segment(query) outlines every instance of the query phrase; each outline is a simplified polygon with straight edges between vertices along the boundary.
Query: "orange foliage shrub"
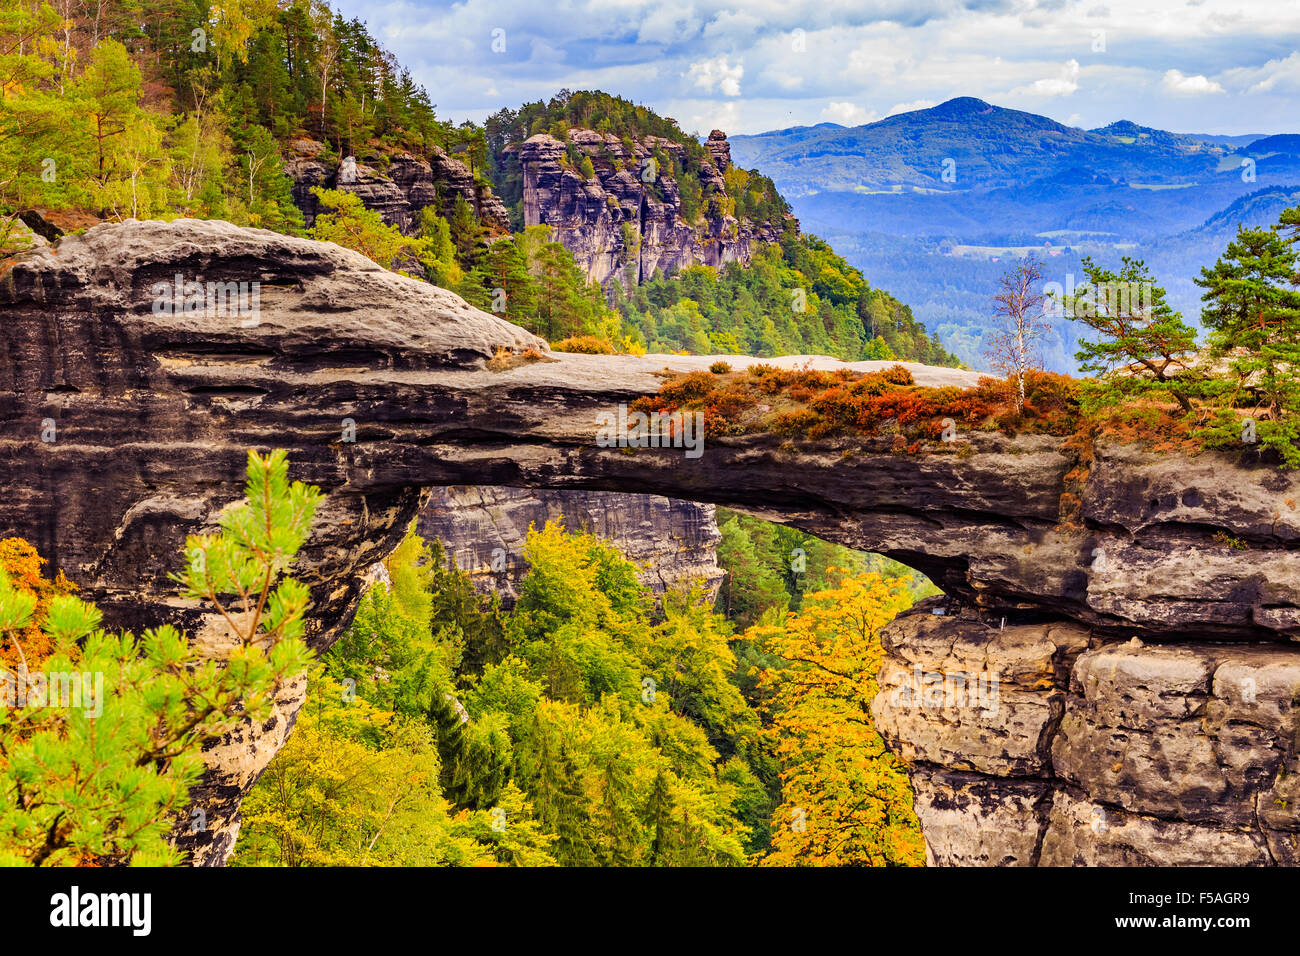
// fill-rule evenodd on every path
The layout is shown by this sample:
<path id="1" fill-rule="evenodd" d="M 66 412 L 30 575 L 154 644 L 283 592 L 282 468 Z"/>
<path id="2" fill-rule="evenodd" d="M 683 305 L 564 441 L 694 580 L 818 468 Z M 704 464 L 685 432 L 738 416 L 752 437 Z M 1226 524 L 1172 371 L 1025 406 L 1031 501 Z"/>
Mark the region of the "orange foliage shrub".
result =
<path id="1" fill-rule="evenodd" d="M 891 384 L 903 386 L 915 384 L 914 379 L 910 371 L 903 366 L 896 364 L 878 373 L 883 379 Z"/>
<path id="2" fill-rule="evenodd" d="M 694 371 L 668 382 L 661 388 L 658 396 L 661 402 L 671 405 L 673 409 L 702 399 L 716 388 L 717 384 L 711 374 L 703 371 Z"/>
<path id="3" fill-rule="evenodd" d="M 706 372 L 691 372 L 664 383 L 657 395 L 641 399 L 633 406 L 638 411 L 670 413 L 680 410 L 703 410 L 707 430 L 713 434 L 735 434 L 767 431 L 785 437 L 815 439 L 851 434 L 890 438 L 893 450 L 916 455 L 941 438 L 947 417 L 966 429 L 1000 429 L 1008 433 L 1029 432 L 1070 436 L 1078 424 L 1077 384 L 1070 377 L 1042 372 L 1030 373 L 1026 380 L 1026 406 L 1017 413 L 1011 387 L 1004 381 L 984 376 L 974 388 L 916 386 L 910 371 L 900 365 L 863 375 L 844 368 L 831 371 L 780 368 L 762 364 L 749 367 L 748 373 L 722 385 Z"/>
<path id="4" fill-rule="evenodd" d="M 42 576 L 41 569 L 45 563 L 33 546 L 21 538 L 11 537 L 0 540 L 0 565 L 13 588 L 35 595 L 37 602 L 32 619 L 43 619 L 51 600 L 58 596 L 71 593 L 77 589 L 60 571 L 52 581 Z M 7 635 L 0 634 L 0 666 L 11 669 L 25 660 L 28 670 L 35 670 L 53 651 L 48 638 L 35 626 L 30 624 L 16 635 L 22 652 Z"/>

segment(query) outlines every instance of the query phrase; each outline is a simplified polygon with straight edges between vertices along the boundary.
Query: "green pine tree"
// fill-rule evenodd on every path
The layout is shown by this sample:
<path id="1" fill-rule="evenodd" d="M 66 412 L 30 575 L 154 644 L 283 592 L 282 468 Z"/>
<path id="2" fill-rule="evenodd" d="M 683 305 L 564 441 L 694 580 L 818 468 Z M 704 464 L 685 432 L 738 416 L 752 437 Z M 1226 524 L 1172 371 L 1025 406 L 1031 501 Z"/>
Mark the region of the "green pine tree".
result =
<path id="1" fill-rule="evenodd" d="M 785 608 L 790 598 L 780 574 L 773 570 L 766 556 L 737 518 L 733 517 L 719 528 L 722 537 L 718 547 L 718 562 L 729 570 L 718 595 L 718 611 L 742 626 L 753 624 L 771 607 Z"/>
<path id="2" fill-rule="evenodd" d="M 1210 441 L 1220 444 L 1239 442 L 1243 431 L 1231 412 L 1248 394 L 1256 398 L 1252 413 L 1257 415 L 1258 443 L 1276 452 L 1288 467 L 1300 467 L 1300 291 L 1297 287 L 1297 249 L 1273 229 L 1242 229 L 1213 267 L 1203 269 L 1197 284 L 1204 288 L 1202 322 L 1210 329 L 1209 344 L 1212 357 L 1227 360 L 1233 387 L 1209 432 Z"/>
<path id="3" fill-rule="evenodd" d="M 1089 294 L 1086 301 L 1077 296 L 1064 304 L 1065 310 L 1102 336 L 1095 342 L 1080 339 L 1076 356 L 1081 370 L 1098 376 L 1088 395 L 1093 404 L 1111 404 L 1133 397 L 1176 400 L 1185 412 L 1192 412 L 1193 385 L 1188 376 L 1188 365 L 1196 349 L 1196 333 L 1166 301 L 1164 288 L 1157 286 L 1143 261 L 1124 257 L 1119 272 L 1101 268 L 1086 256 L 1082 261 Z"/>
<path id="4" fill-rule="evenodd" d="M 38 610 L 38 595 L 0 575 L 0 645 L 17 648 L 23 683 L 28 683 L 26 644 L 35 626 L 44 645 L 53 649 L 33 675 L 100 675 L 103 681 L 65 698 L 43 694 L 0 707 L 0 865 L 81 865 L 91 860 L 111 865 L 161 865 L 182 862 L 169 836 L 183 815 L 204 766 L 201 752 L 248 721 L 271 720 L 277 695 L 305 672 L 312 655 L 302 639 L 308 587 L 284 575 L 307 538 L 320 490 L 287 480 L 287 457 L 278 450 L 265 457 L 249 452 L 245 502 L 222 513 L 219 533 L 188 536 L 184 572 L 174 576 L 183 598 L 210 604 L 225 623 L 229 649 L 221 661 L 204 660 L 185 636 L 166 624 L 139 636 L 102 630 L 99 610 L 67 593 L 53 597 Z"/>
<path id="5" fill-rule="evenodd" d="M 675 807 L 669 787 L 669 782 L 665 772 L 661 769 L 655 777 L 645 814 L 647 826 L 654 832 L 650 850 L 650 864 L 657 866 L 672 866 L 675 858 L 674 852 L 677 844 L 676 828 L 673 818 Z"/>

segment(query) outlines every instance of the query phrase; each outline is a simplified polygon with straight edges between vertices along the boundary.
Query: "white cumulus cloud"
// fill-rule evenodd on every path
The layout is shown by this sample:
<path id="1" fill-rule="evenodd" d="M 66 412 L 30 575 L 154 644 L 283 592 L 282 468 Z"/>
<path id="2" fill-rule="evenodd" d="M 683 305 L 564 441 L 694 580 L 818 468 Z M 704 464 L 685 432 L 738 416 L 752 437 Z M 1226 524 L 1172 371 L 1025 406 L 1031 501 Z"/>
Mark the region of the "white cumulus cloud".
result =
<path id="1" fill-rule="evenodd" d="M 936 101 L 929 99 L 920 99 L 902 103 L 895 104 L 884 116 L 888 117 L 904 113 L 927 109 L 937 105 Z"/>
<path id="2" fill-rule="evenodd" d="M 845 126 L 857 126 L 866 124 L 878 118 L 878 115 L 850 102 L 830 102 L 820 113 L 819 119 Z"/>
<path id="3" fill-rule="evenodd" d="M 1043 96 L 1068 96 L 1077 91 L 1079 87 L 1080 66 L 1077 60 L 1071 58 L 1061 69 L 1056 77 L 1040 79 L 1031 84 L 1015 89 L 1013 93 Z"/>
<path id="4" fill-rule="evenodd" d="M 738 62 L 733 66 L 726 55 L 721 55 L 714 58 L 696 61 L 690 65 L 688 78 L 692 80 L 695 86 L 711 93 L 715 88 L 727 96 L 740 96 L 740 81 L 744 73 L 743 63 Z"/>
<path id="5" fill-rule="evenodd" d="M 1225 89 L 1217 82 L 1209 79 L 1203 75 L 1186 75 L 1176 69 L 1169 69 L 1164 74 L 1162 84 L 1165 89 L 1173 93 L 1194 95 L 1216 93 L 1223 93 Z"/>
<path id="6" fill-rule="evenodd" d="M 1225 79 L 1235 88 L 1246 87 L 1248 93 L 1254 94 L 1265 93 L 1300 93 L 1300 52 L 1295 52 L 1283 59 L 1271 59 L 1262 66 L 1258 67 L 1231 69 L 1224 74 Z"/>

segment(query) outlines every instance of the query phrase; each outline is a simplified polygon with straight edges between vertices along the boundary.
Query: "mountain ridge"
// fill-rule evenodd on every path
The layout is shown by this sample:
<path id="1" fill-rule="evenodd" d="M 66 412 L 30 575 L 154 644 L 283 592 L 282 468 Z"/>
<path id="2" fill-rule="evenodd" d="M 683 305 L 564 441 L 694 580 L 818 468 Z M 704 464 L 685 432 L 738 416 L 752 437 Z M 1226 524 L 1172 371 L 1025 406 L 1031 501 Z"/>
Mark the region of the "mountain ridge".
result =
<path id="1" fill-rule="evenodd" d="M 967 364 L 981 368 L 993 290 L 1008 258 L 1035 249 L 1056 282 L 1080 273 L 1083 255 L 1112 268 L 1123 255 L 1149 256 L 1175 307 L 1194 321 L 1199 313 L 1199 291 L 1192 281 L 1224 248 L 1211 249 L 1197 230 L 1243 197 L 1264 188 L 1288 189 L 1300 182 L 1300 135 L 1230 137 L 1174 133 L 1122 119 L 1092 130 L 1069 127 L 1047 117 L 1000 107 L 972 97 L 958 97 L 932 107 L 841 130 L 732 136 L 735 160 L 765 169 L 805 227 L 828 237 L 849 262 L 911 304 L 917 317 Z M 1045 344 L 1044 360 L 1053 371 L 1073 371 L 1078 325 L 1062 321 Z M 1265 203 L 1242 205 L 1245 225 L 1259 226 Z"/>

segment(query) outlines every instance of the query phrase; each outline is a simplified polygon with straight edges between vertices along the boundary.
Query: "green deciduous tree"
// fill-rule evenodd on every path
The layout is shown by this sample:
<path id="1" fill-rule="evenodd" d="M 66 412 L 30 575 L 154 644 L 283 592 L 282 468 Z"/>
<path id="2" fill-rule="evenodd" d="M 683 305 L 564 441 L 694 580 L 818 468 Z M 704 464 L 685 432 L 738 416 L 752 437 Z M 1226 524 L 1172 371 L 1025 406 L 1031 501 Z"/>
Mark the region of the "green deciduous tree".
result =
<path id="1" fill-rule="evenodd" d="M 385 268 L 391 268 L 399 257 L 414 252 L 415 242 L 395 228 L 385 224 L 379 214 L 365 207 L 360 198 L 349 192 L 312 187 L 322 206 L 311 231 L 311 238 L 331 242 L 359 252 Z"/>

